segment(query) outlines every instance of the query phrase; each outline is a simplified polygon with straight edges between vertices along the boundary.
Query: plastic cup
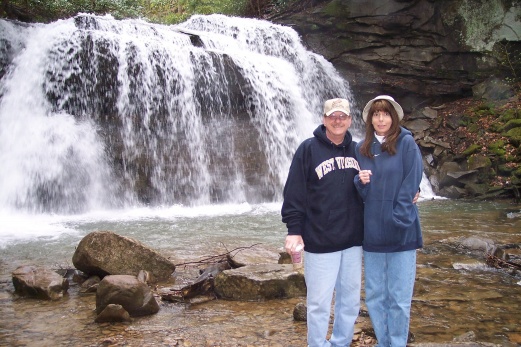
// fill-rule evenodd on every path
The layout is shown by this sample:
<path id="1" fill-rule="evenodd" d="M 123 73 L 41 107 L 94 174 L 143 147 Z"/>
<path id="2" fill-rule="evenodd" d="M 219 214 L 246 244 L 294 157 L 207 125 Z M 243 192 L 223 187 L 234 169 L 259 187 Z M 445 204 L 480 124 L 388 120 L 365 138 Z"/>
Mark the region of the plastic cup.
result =
<path id="1" fill-rule="evenodd" d="M 298 269 L 302 268 L 303 264 L 302 258 L 303 252 L 303 246 L 299 244 L 294 251 L 291 252 L 291 256 L 293 267 L 294 269 Z"/>

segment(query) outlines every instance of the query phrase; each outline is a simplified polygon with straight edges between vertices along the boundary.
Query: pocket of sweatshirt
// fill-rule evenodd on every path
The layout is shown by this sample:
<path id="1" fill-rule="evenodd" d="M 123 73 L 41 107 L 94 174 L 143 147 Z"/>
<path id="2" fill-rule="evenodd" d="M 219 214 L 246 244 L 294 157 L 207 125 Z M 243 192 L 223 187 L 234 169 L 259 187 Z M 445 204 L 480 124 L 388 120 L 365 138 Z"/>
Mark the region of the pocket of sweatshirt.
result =
<path id="1" fill-rule="evenodd" d="M 363 207 L 353 207 L 351 208 L 346 208 L 330 210 L 327 227 L 329 231 L 327 237 L 333 244 L 340 244 L 361 242 L 363 237 Z"/>
<path id="2" fill-rule="evenodd" d="M 364 242 L 375 245 L 392 245 L 401 244 L 402 234 L 399 230 L 395 228 L 395 224 L 393 218 L 393 200 L 372 200 L 366 202 L 365 211 L 365 217 L 364 219 L 365 223 Z"/>

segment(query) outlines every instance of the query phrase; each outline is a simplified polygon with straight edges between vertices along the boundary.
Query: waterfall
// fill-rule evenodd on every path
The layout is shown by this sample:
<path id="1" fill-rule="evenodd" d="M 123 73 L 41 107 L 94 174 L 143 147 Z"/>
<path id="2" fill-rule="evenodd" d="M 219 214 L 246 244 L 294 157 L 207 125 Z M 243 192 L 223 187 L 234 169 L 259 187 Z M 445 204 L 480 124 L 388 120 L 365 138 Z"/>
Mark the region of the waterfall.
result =
<path id="1" fill-rule="evenodd" d="M 111 17 L 81 14 L 76 17 L 47 24 L 24 25 L 16 22 L 0 20 L 0 209 L 42 213 L 80 213 L 96 209 L 141 206 L 197 205 L 245 202 L 252 203 L 280 201 L 283 184 L 295 149 L 320 121 L 323 100 L 337 96 L 352 99 L 348 84 L 324 58 L 305 49 L 294 29 L 265 21 L 216 15 L 194 16 L 180 25 L 168 26 L 152 24 L 141 20 L 116 20 Z"/>

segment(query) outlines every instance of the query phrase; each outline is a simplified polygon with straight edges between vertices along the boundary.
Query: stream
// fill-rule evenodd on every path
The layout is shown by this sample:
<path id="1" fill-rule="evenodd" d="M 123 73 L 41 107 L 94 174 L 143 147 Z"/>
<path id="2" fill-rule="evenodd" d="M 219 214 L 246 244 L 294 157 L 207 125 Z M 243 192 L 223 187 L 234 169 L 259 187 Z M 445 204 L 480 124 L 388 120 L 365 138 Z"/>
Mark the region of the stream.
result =
<path id="1" fill-rule="evenodd" d="M 239 204 L 193 207 L 145 208 L 120 211 L 104 211 L 75 216 L 47 215 L 43 216 L 3 215 L 4 224 L 0 233 L 0 345 L 13 346 L 305 346 L 306 323 L 293 321 L 292 311 L 297 303 L 305 301 L 305 297 L 261 302 L 239 302 L 215 300 L 194 304 L 162 302 L 156 315 L 135 318 L 129 323 L 95 323 L 95 294 L 80 294 L 77 285 L 72 285 L 64 299 L 53 302 L 20 297 L 14 293 L 10 272 L 21 264 L 35 264 L 58 268 L 72 267 L 72 255 L 81 238 L 91 231 L 110 230 L 138 240 L 178 263 L 258 243 L 276 251 L 282 251 L 286 227 L 280 222 L 279 203 L 257 205 Z M 521 340 L 521 276 L 486 266 L 484 257 L 478 257 L 456 247 L 454 240 L 473 236 L 492 240 L 497 244 L 521 244 L 521 227 L 520 206 L 504 202 L 467 202 L 436 199 L 419 201 L 425 247 L 418 251 L 418 269 L 411 318 L 411 330 L 417 343 L 442 343 L 473 330 L 476 340 L 508 346 L 516 346 Z M 360 315 L 360 330 L 371 326 L 368 317 Z"/>

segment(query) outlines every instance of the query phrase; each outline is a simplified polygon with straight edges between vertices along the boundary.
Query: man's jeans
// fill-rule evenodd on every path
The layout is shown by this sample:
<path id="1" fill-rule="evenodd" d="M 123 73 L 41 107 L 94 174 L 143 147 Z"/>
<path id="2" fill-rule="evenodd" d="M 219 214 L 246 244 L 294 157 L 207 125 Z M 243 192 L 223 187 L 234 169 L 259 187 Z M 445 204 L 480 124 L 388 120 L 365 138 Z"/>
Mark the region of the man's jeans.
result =
<path id="1" fill-rule="evenodd" d="M 409 329 L 410 311 L 416 272 L 416 250 L 391 253 L 384 253 L 364 252 L 364 264 L 366 303 L 378 343 L 377 347 L 406 347 Z"/>
<path id="2" fill-rule="evenodd" d="M 305 275 L 307 290 L 307 315 L 308 347 L 350 346 L 353 337 L 355 321 L 359 314 L 360 302 L 362 257 L 362 247 L 352 247 L 345 250 L 331 253 L 313 253 L 305 252 L 304 262 L 305 266 Z M 330 341 L 326 340 L 329 325 L 332 300 L 335 291 L 334 320 L 333 329 Z"/>

